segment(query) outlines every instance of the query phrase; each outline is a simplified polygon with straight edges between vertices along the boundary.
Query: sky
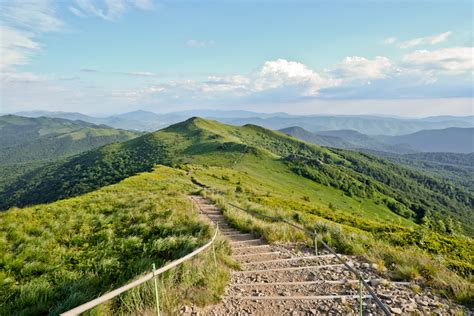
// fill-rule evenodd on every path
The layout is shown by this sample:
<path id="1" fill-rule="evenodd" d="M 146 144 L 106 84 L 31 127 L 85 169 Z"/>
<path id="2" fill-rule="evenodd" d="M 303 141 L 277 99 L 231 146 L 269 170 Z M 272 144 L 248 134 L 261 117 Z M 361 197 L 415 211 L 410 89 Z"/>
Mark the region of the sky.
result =
<path id="1" fill-rule="evenodd" d="M 113 114 L 141 109 L 156 112 L 168 112 L 192 109 L 240 109 L 261 112 L 286 112 L 296 114 L 375 114 L 409 116 L 453 115 L 472 115 L 474 110 L 473 100 L 474 56 L 473 41 L 473 3 L 469 1 L 349 1 L 280 1 L 222 0 L 218 1 L 87 0 L 0 0 L 0 113 L 37 110 L 70 111 L 92 114 Z"/>

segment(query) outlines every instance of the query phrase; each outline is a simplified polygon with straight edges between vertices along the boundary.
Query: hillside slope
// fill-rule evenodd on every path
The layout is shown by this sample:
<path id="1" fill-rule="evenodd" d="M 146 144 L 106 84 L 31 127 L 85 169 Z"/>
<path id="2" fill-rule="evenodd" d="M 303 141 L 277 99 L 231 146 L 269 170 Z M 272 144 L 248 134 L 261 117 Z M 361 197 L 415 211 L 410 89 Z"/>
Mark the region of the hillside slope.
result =
<path id="1" fill-rule="evenodd" d="M 320 134 L 312 133 L 300 127 L 294 126 L 295 127 L 290 127 L 279 130 L 281 132 L 285 134 L 307 142 L 321 146 L 341 148 L 351 148 L 352 144 L 344 140 L 343 138 L 331 135 L 324 135 Z"/>
<path id="2" fill-rule="evenodd" d="M 208 223 L 199 218 L 186 194 L 196 188 L 183 171 L 160 166 L 152 173 L 141 174 L 95 192 L 45 205 L 0 212 L 0 285 L 0 315 L 57 315 L 122 285 L 141 274 L 150 271 L 153 263 L 159 267 L 172 260 L 182 257 L 210 239 L 212 233 Z M 216 270 L 213 259 L 209 253 L 194 260 L 192 268 L 185 264 L 169 273 L 167 277 L 160 279 L 162 309 L 167 313 L 176 314 L 178 304 L 190 299 L 196 303 L 215 302 L 226 281 L 226 273 L 220 264 Z M 101 305 L 93 315 L 145 314 L 144 309 L 149 307 L 152 296 L 150 288 L 145 285 L 123 294 L 120 298 Z M 217 258 L 220 259 L 222 250 L 218 243 L 216 247 Z M 201 287 L 212 282 L 213 286 Z"/>
<path id="3" fill-rule="evenodd" d="M 255 229 L 269 240 L 291 241 L 291 235 L 286 228 L 276 228 L 264 232 L 237 213 L 229 211 L 231 202 L 264 214 L 282 217 L 318 232 L 324 240 L 340 252 L 364 256 L 388 269 L 387 276 L 397 280 L 411 280 L 422 281 L 461 302 L 472 301 L 472 287 L 467 278 L 474 272 L 473 240 L 463 235 L 463 230 L 472 236 L 472 195 L 449 182 L 443 182 L 370 155 L 338 149 L 328 149 L 305 143 L 283 134 L 252 125 L 236 127 L 196 118 L 192 119 L 126 142 L 108 145 L 47 166 L 29 174 L 0 193 L 2 208 L 48 202 L 73 196 L 78 196 L 53 203 L 18 209 L 12 208 L 2 213 L 4 225 L 0 246 L 9 251 L 0 268 L 8 271 L 4 299 L 39 288 L 41 293 L 48 293 L 51 286 L 59 288 L 52 300 L 71 293 L 67 285 L 83 289 L 81 296 L 62 303 L 56 310 L 64 309 L 97 293 L 95 273 L 109 275 L 130 263 L 134 266 L 132 273 L 150 262 L 148 255 L 155 249 L 150 237 L 169 233 L 174 236 L 199 235 L 201 228 L 180 230 L 179 225 L 163 226 L 169 209 L 174 214 L 173 210 L 189 211 L 182 197 L 199 189 L 215 201 L 238 222 L 242 229 Z M 62 256 L 73 259 L 66 262 L 66 268 L 79 266 L 88 278 L 84 282 L 79 275 L 61 270 Z M 158 244 L 158 250 L 171 257 L 180 249 L 171 238 L 170 243 Z M 25 294 L 8 307 L 28 306 L 33 298 Z M 114 274 L 99 289 L 123 281 L 124 275 Z M 29 284 L 24 288 L 18 287 L 10 275 Z M 156 179 L 164 176 L 166 181 L 158 186 Z M 29 278 L 39 279 L 40 284 L 28 283 Z M 136 174 L 117 185 L 107 186 Z M 23 264 L 37 257 L 32 266 Z M 53 254 L 44 257 L 45 249 Z M 68 223 L 58 227 L 51 223 Z M 155 201 L 162 196 L 165 202 Z M 134 252 L 127 256 L 129 247 Z M 20 217 L 22 225 L 15 224 Z M 172 254 L 166 251 L 172 246 Z"/>
<path id="4" fill-rule="evenodd" d="M 73 155 L 111 143 L 129 140 L 140 135 L 140 133 L 123 130 L 119 130 L 104 126 L 100 126 L 80 121 L 72 121 L 64 119 L 57 119 L 41 117 L 39 118 L 29 118 L 11 115 L 0 116 L 0 165 L 5 164 L 20 163 L 50 160 Z"/>
<path id="5" fill-rule="evenodd" d="M 248 154 L 268 159 L 298 175 L 338 191 L 354 199 L 368 199 L 379 203 L 381 209 L 389 210 L 413 221 L 419 221 L 428 213 L 435 215 L 451 216 L 465 223 L 464 228 L 472 233 L 474 229 L 463 220 L 472 217 L 473 196 L 468 192 L 449 183 L 445 183 L 420 173 L 406 169 L 374 156 L 336 149 L 326 149 L 305 143 L 280 133 L 252 125 L 241 127 L 230 126 L 197 118 L 192 118 L 159 131 L 142 136 L 127 142 L 108 145 L 71 158 L 64 162 L 52 164 L 28 174 L 6 188 L 0 193 L 1 201 L 0 207 L 4 209 L 14 205 L 19 206 L 52 201 L 87 192 L 118 181 L 139 172 L 150 171 L 155 164 L 175 165 L 187 163 L 196 163 L 212 165 L 229 165 L 240 159 L 243 155 Z"/>

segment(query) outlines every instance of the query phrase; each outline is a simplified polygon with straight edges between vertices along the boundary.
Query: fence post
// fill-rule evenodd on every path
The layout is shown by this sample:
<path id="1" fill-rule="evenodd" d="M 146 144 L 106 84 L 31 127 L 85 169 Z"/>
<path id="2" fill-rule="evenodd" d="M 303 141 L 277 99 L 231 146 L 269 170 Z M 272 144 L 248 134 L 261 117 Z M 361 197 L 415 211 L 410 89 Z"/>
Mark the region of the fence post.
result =
<path id="1" fill-rule="evenodd" d="M 317 257 L 318 253 L 317 240 L 317 234 L 315 230 L 314 235 L 315 235 L 314 240 L 315 254 Z"/>
<path id="2" fill-rule="evenodd" d="M 363 314 L 363 307 L 362 290 L 363 292 L 362 286 L 363 286 L 361 277 L 359 275 L 359 315 L 362 316 Z"/>
<path id="3" fill-rule="evenodd" d="M 215 247 L 215 243 L 213 240 L 212 246 L 213 250 L 213 254 L 215 267 L 217 270 L 217 263 L 216 254 Z M 219 230 L 219 227 L 217 222 L 216 225 L 216 230 Z"/>
<path id="4" fill-rule="evenodd" d="M 154 279 L 155 295 L 156 304 L 157 316 L 160 316 L 160 311 L 159 298 L 158 287 L 157 283 L 156 276 L 154 275 Z M 156 268 L 154 262 L 153 264 L 153 275 L 154 273 L 155 274 Z"/>

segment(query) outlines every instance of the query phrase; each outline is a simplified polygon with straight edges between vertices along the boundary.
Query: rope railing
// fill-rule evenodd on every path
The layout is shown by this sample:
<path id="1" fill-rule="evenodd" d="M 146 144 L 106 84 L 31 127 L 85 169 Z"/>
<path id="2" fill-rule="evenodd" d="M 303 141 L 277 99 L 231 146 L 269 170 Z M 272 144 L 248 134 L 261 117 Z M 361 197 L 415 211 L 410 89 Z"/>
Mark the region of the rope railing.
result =
<path id="1" fill-rule="evenodd" d="M 319 238 L 319 241 L 327 251 L 328 251 L 332 254 L 351 272 L 355 275 L 360 282 L 367 290 L 372 297 L 379 308 L 383 311 L 385 315 L 392 315 L 388 309 L 378 297 L 375 292 L 364 279 L 361 274 L 357 271 L 351 266 L 333 249 L 325 242 Z M 245 209 L 232 203 L 227 203 L 231 206 L 247 213 L 254 216 L 266 218 L 275 221 L 283 222 L 290 226 L 302 231 L 314 238 L 315 238 L 315 247 L 316 243 L 317 234 L 305 228 L 295 224 L 283 218 L 279 217 L 275 217 L 258 213 L 257 212 Z"/>
<path id="2" fill-rule="evenodd" d="M 164 266 L 147 274 L 136 280 L 116 289 L 88 302 L 68 311 L 60 314 L 66 316 L 78 315 L 95 307 L 117 296 L 126 291 L 144 283 L 169 270 L 192 258 L 214 244 L 219 230 L 218 225 L 216 225 L 216 229 L 214 235 L 209 242 L 190 253 L 185 256 L 181 258 L 171 262 Z M 214 258 L 215 260 L 215 253 Z"/>

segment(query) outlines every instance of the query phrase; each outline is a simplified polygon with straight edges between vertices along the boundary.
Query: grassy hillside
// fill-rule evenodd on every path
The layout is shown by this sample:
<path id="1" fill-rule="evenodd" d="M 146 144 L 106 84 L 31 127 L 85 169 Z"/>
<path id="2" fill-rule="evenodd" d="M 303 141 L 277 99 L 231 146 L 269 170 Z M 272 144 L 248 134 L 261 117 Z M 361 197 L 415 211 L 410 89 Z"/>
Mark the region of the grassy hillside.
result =
<path id="1" fill-rule="evenodd" d="M 429 153 L 431 152 L 413 154 L 397 155 L 384 152 L 376 152 L 375 154 L 383 157 L 391 161 L 405 166 L 431 175 L 434 177 L 440 177 L 446 179 L 455 183 L 462 187 L 474 192 L 474 153 L 467 154 L 457 153 Z"/>
<path id="2" fill-rule="evenodd" d="M 280 132 L 304 141 L 314 144 L 322 146 L 334 147 L 339 148 L 351 148 L 352 144 L 346 141 L 340 137 L 329 135 L 323 135 L 310 132 L 300 127 L 289 127 L 280 130 Z"/>
<path id="3" fill-rule="evenodd" d="M 115 129 L 105 126 L 100 126 L 80 121 L 71 121 L 63 119 L 57 119 L 41 117 L 39 118 L 29 118 L 10 115 L 0 116 L 0 165 L 34 162 L 50 160 L 73 155 L 114 142 L 129 140 L 138 136 L 141 133 Z"/>
<path id="4" fill-rule="evenodd" d="M 47 202 L 72 196 L 78 197 L 52 203 L 20 209 L 13 208 L 3 213 L 2 247 L 7 250 L 1 265 L 8 287 L 2 299 L 10 301 L 8 294 L 27 293 L 40 286 L 56 288 L 48 303 L 69 293 L 68 286 L 43 281 L 42 275 L 56 281 L 53 267 L 69 266 L 67 258 L 74 257 L 71 267 L 88 265 L 81 270 L 86 276 L 91 273 L 99 279 L 105 275 L 107 281 L 99 287 L 100 291 L 119 283 L 141 270 L 135 267 L 122 276 L 116 267 L 133 266 L 136 259 L 149 265 L 150 252 L 128 254 L 121 245 L 122 241 L 101 237 L 105 229 L 117 230 L 113 235 L 126 239 L 130 236 L 141 238 L 140 249 L 149 249 L 145 240 L 151 240 L 150 234 L 160 234 L 164 231 L 172 235 L 196 237 L 194 245 L 208 235 L 200 224 L 182 233 L 181 228 L 193 223 L 158 215 L 151 224 L 148 217 L 167 209 L 187 214 L 190 205 L 185 203 L 184 194 L 196 190 L 197 186 L 205 187 L 204 192 L 227 209 L 226 215 L 243 229 L 255 230 L 270 240 L 288 240 L 293 236 L 288 229 L 246 218 L 227 203 L 233 202 L 262 213 L 278 215 L 317 231 L 332 245 L 342 252 L 363 255 L 388 269 L 388 276 L 400 280 L 412 280 L 429 285 L 464 303 L 472 302 L 472 283 L 468 278 L 474 273 L 474 246 L 472 239 L 462 234 L 463 230 L 472 235 L 472 194 L 446 181 L 441 181 L 370 155 L 342 150 L 328 149 L 305 143 L 283 134 L 252 125 L 236 127 L 195 118 L 123 143 L 108 145 L 32 172 L 0 194 L 2 208 Z M 74 275 L 67 284 L 86 289 L 83 300 L 97 293 L 86 294 L 97 285 L 75 283 L 80 276 Z M 46 260 L 45 265 L 37 264 L 40 273 L 21 272 L 26 262 Z M 9 307 L 26 306 L 34 299 L 26 296 Z M 94 271 L 97 258 L 104 258 L 106 268 Z M 19 280 L 32 287 L 22 291 L 15 283 Z M 39 253 L 40 249 L 47 249 L 55 255 L 44 258 L 46 252 Z M 112 186 L 107 186 L 144 171 L 148 171 Z M 69 241 L 79 235 L 80 247 Z M 160 167 L 152 173 L 155 164 L 164 164 L 173 168 Z M 89 251 L 83 258 L 73 256 L 83 254 L 81 246 Z M 36 249 L 34 257 L 28 257 L 32 251 L 29 247 Z M 108 257 L 115 258 L 108 269 Z M 117 260 L 128 264 L 113 266 Z M 72 304 L 62 302 L 58 309 Z M 77 196 L 104 187 L 97 192 Z M 69 243 L 61 245 L 63 238 Z M 43 255 L 41 260 L 31 259 Z M 168 228 L 162 223 L 171 223 Z"/>
<path id="5" fill-rule="evenodd" d="M 166 262 L 183 256 L 211 238 L 210 227 L 198 217 L 186 194 L 194 190 L 194 186 L 184 172 L 160 166 L 155 172 L 138 175 L 122 182 L 82 196 L 44 205 L 21 209 L 14 209 L 0 213 L 0 246 L 2 250 L 0 260 L 0 315 L 56 315 L 121 285 L 140 274 L 151 270 L 152 262 L 160 266 Z M 160 280 L 162 308 L 169 313 L 185 301 L 183 294 L 196 303 L 215 302 L 222 291 L 227 277 L 226 269 L 220 264 L 216 271 L 211 254 L 207 253 L 194 261 L 193 265 L 184 265 Z M 98 314 L 119 314 L 142 311 L 152 306 L 153 296 L 151 284 L 146 284 L 121 296 L 106 306 L 99 306 Z M 224 256 L 225 250 L 220 243 L 217 249 L 219 257 Z"/>
<path id="6" fill-rule="evenodd" d="M 296 174 L 338 191 L 346 196 L 356 199 L 368 199 L 379 205 L 381 209 L 388 210 L 410 220 L 420 222 L 427 213 L 437 218 L 448 215 L 465 223 L 463 228 L 471 234 L 474 229 L 463 219 L 472 218 L 473 195 L 468 192 L 449 183 L 440 181 L 420 173 L 406 169 L 370 155 L 341 150 L 322 148 L 305 143 L 283 134 L 252 125 L 241 127 L 235 127 L 197 118 L 194 118 L 153 133 L 148 134 L 128 142 L 109 145 L 72 158 L 64 162 L 50 165 L 30 173 L 9 186 L 0 194 L 2 198 L 1 207 L 20 206 L 42 202 L 48 202 L 87 192 L 108 184 L 115 183 L 138 172 L 150 171 L 155 164 L 175 165 L 190 162 L 215 165 L 221 163 L 231 163 L 246 153 L 269 156 L 289 170 Z"/>

